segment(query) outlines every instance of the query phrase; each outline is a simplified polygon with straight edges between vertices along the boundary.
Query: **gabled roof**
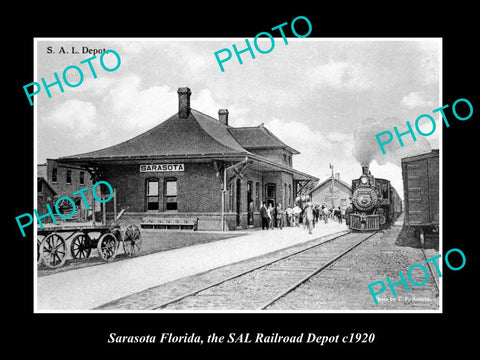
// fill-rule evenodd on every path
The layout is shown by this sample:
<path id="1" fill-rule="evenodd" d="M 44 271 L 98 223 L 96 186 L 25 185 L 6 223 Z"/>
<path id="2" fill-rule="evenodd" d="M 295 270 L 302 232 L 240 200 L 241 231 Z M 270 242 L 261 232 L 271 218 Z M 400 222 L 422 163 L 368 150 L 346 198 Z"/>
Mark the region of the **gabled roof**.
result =
<path id="1" fill-rule="evenodd" d="M 230 133 L 227 126 L 215 119 L 192 108 L 187 118 L 180 118 L 177 113 L 153 128 L 133 138 L 116 145 L 95 151 L 60 158 L 59 160 L 74 160 L 81 159 L 85 160 L 114 159 L 163 156 L 184 155 L 223 154 L 228 155 L 249 154 Z"/>
<path id="2" fill-rule="evenodd" d="M 55 190 L 48 182 L 43 176 L 38 176 L 37 179 L 37 184 L 41 182 L 43 183 L 49 188 L 53 195 L 57 195 L 57 192 Z"/>
<path id="3" fill-rule="evenodd" d="M 95 151 L 58 158 L 62 161 L 116 159 L 129 159 L 139 157 L 179 156 L 208 155 L 220 154 L 225 155 L 250 155 L 248 150 L 282 148 L 299 155 L 299 152 L 285 144 L 262 125 L 255 127 L 245 127 L 235 128 L 228 126 L 213 118 L 192 108 L 187 118 L 180 118 L 177 113 L 153 128 L 141 134 L 121 143 Z"/>
<path id="4" fill-rule="evenodd" d="M 320 189 L 326 186 L 330 186 L 331 180 L 332 182 L 332 177 L 329 177 L 319 184 L 312 189 L 310 193 L 312 193 L 319 189 Z M 339 179 L 334 178 L 334 185 L 340 185 L 340 186 L 345 188 L 349 191 L 351 192 L 351 186 Z"/>
<path id="5" fill-rule="evenodd" d="M 234 128 L 232 127 L 228 128 L 229 131 L 233 136 L 244 148 L 248 150 L 261 149 L 266 149 L 281 148 L 286 149 L 294 154 L 301 154 L 298 151 L 290 147 L 284 143 L 266 128 L 262 124 L 255 127 L 244 127 Z"/>

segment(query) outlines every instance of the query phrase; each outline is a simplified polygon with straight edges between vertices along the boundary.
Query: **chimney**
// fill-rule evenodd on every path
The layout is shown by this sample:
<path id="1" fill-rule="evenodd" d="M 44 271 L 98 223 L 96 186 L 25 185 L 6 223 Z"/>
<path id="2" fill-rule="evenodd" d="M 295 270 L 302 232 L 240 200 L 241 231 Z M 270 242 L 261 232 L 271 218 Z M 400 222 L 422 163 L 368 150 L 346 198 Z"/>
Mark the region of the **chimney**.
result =
<path id="1" fill-rule="evenodd" d="M 188 117 L 190 113 L 190 98 L 191 92 L 189 88 L 187 87 L 182 87 L 184 88 L 179 88 L 177 92 L 179 97 L 179 107 L 178 116 L 181 118 L 188 118 Z"/>
<path id="2" fill-rule="evenodd" d="M 340 180 L 340 173 L 335 173 L 335 178 L 336 180 Z"/>
<path id="3" fill-rule="evenodd" d="M 365 175 L 369 175 L 369 167 L 368 165 L 366 166 L 362 166 L 362 173 Z"/>
<path id="4" fill-rule="evenodd" d="M 219 109 L 218 113 L 219 117 L 219 121 L 223 124 L 227 126 L 228 126 L 228 113 L 229 115 L 228 109 Z"/>

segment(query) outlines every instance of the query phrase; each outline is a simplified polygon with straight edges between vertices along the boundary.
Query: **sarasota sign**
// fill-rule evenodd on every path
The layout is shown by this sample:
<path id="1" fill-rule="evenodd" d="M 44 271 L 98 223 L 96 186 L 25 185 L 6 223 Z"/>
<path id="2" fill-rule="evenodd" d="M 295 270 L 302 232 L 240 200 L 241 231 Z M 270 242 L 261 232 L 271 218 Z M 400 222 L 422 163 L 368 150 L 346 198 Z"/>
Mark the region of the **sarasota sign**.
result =
<path id="1" fill-rule="evenodd" d="M 140 165 L 140 172 L 167 172 L 184 171 L 184 164 L 143 164 L 145 165 Z"/>

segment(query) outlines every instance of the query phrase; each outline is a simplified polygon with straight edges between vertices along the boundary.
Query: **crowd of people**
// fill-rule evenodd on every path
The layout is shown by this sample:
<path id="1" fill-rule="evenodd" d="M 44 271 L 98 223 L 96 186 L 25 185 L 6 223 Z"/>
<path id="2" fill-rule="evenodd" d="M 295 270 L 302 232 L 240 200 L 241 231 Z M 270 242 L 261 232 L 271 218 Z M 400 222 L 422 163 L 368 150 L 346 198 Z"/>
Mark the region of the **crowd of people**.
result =
<path id="1" fill-rule="evenodd" d="M 315 205 L 310 202 L 308 196 L 305 201 L 296 201 L 295 205 L 283 209 L 281 204 L 279 202 L 275 207 L 270 203 L 267 207 L 264 201 L 260 210 L 262 220 L 262 229 L 265 230 L 277 228 L 281 229 L 284 227 L 299 227 L 302 223 L 304 228 L 308 228 L 310 235 L 315 224 L 322 221 L 328 224 L 329 220 L 342 223 L 343 214 L 339 205 L 338 208 L 330 208 L 325 205 Z"/>

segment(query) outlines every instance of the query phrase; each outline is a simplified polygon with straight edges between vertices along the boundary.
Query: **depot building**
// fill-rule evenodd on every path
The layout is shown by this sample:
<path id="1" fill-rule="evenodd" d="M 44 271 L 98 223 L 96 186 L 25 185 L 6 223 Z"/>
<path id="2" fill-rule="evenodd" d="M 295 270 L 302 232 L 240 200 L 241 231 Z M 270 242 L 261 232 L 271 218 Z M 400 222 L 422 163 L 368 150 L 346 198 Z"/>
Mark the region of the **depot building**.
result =
<path id="1" fill-rule="evenodd" d="M 84 168 L 92 175 L 93 181 L 105 180 L 116 190 L 116 210 L 112 201 L 105 205 L 111 219 L 123 209 L 122 222 L 140 223 L 147 218 L 198 218 L 198 230 L 234 229 L 261 226 L 260 209 L 262 202 L 274 204 L 281 203 L 283 209 L 294 204 L 296 197 L 307 193 L 309 187 L 319 179 L 293 168 L 293 156 L 300 153 L 279 139 L 262 124 L 252 127 L 233 127 L 229 125 L 228 109 L 220 109 L 216 119 L 190 107 L 190 88 L 178 88 L 179 111 L 150 130 L 119 144 L 99 150 L 57 159 L 57 163 Z"/>

